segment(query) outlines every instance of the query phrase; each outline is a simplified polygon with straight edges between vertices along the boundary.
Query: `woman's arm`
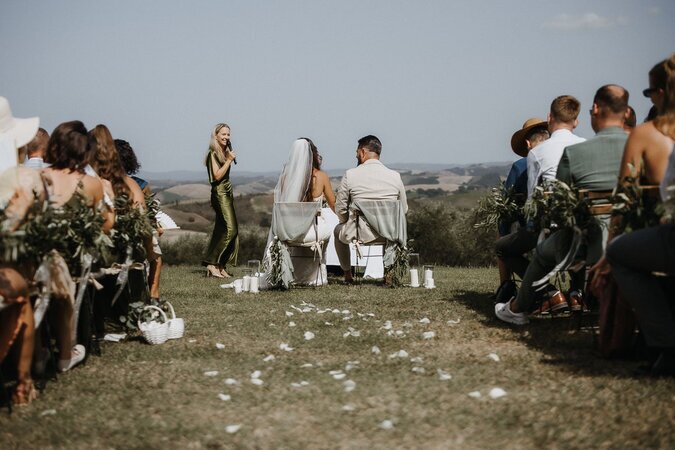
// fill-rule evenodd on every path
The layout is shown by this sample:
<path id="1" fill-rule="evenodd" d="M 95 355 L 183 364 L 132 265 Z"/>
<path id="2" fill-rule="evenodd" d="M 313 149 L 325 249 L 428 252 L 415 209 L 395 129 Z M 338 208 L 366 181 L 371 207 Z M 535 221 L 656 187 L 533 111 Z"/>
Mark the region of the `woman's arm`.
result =
<path id="1" fill-rule="evenodd" d="M 133 201 L 135 207 L 145 210 L 146 206 L 145 200 L 145 196 L 143 192 L 136 182 L 130 177 L 126 175 L 125 179 L 125 183 L 130 192 L 132 201 Z"/>
<path id="2" fill-rule="evenodd" d="M 331 210 L 335 211 L 335 197 L 330 180 L 329 176 L 325 172 L 321 171 L 321 181 L 323 185 L 323 193 L 326 200 Z"/>
<path id="3" fill-rule="evenodd" d="M 227 171 L 236 157 L 236 155 L 233 151 L 225 152 L 225 163 L 221 166 L 219 166 L 214 154 L 212 152 L 210 160 L 212 172 L 214 177 L 216 181 L 220 181 L 225 175 Z"/>

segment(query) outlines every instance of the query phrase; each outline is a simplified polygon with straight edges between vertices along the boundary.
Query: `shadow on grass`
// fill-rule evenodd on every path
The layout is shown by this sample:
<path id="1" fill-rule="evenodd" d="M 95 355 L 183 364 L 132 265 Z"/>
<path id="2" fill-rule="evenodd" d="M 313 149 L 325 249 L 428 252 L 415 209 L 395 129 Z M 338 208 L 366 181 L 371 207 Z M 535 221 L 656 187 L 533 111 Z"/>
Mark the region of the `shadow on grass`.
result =
<path id="1" fill-rule="evenodd" d="M 579 327 L 579 316 L 564 316 L 536 319 L 531 319 L 529 324 L 521 327 L 507 324 L 496 318 L 494 312 L 494 302 L 487 293 L 474 291 L 460 291 L 455 294 L 453 300 L 458 301 L 482 316 L 481 324 L 488 327 L 513 330 L 514 335 L 521 339 L 527 346 L 544 353 L 546 357 L 542 359 L 542 363 L 560 367 L 571 373 L 595 376 L 606 376 L 631 377 L 636 361 L 621 361 L 604 359 L 598 356 L 595 351 L 595 340 L 591 325 L 595 325 L 598 318 L 584 316 L 581 323 L 583 327 Z"/>

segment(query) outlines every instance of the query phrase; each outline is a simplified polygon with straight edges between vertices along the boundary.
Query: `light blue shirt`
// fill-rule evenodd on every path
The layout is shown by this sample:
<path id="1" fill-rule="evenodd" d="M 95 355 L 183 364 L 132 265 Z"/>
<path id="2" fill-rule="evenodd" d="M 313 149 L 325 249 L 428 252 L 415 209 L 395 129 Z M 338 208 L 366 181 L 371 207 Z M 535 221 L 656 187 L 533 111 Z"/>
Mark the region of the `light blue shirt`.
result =
<path id="1" fill-rule="evenodd" d="M 566 147 L 575 144 L 585 141 L 587 139 L 574 135 L 570 130 L 564 129 L 558 129 L 551 134 L 550 138 L 542 142 L 529 152 L 527 158 L 528 186 L 528 200 L 531 196 L 536 186 L 542 181 L 555 179 L 558 165 Z"/>
<path id="2" fill-rule="evenodd" d="M 41 169 L 46 168 L 50 166 L 50 164 L 44 162 L 43 158 L 37 157 L 33 157 L 35 158 L 30 158 L 25 161 L 23 165 L 24 167 L 28 168 L 37 169 Z"/>

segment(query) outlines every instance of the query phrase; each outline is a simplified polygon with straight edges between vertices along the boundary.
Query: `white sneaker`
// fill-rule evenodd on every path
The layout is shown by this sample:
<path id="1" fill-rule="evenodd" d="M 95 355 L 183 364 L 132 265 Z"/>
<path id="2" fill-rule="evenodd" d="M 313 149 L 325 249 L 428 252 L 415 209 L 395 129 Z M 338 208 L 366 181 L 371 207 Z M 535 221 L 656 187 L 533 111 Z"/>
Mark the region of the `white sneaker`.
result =
<path id="1" fill-rule="evenodd" d="M 512 298 L 511 300 L 505 303 L 497 303 L 495 306 L 495 314 L 497 318 L 505 322 L 510 323 L 516 325 L 524 325 L 529 323 L 526 313 L 516 313 L 512 312 L 510 308 L 510 304 L 514 299 Z"/>
<path id="2" fill-rule="evenodd" d="M 70 360 L 60 360 L 58 364 L 59 371 L 62 372 L 68 371 L 80 363 L 84 360 L 86 354 L 85 347 L 79 344 L 73 347 Z"/>

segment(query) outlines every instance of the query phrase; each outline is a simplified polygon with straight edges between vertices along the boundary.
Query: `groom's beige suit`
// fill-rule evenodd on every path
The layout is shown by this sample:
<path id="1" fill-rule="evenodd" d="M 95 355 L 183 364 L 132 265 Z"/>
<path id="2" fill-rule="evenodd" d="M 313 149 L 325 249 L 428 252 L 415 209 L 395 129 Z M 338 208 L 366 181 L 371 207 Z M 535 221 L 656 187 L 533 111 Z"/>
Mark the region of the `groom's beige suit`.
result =
<path id="1" fill-rule="evenodd" d="M 349 244 L 356 236 L 356 223 L 355 216 L 350 210 L 350 205 L 356 200 L 401 200 L 404 206 L 404 212 L 407 212 L 407 200 L 404 186 L 399 173 L 388 168 L 377 159 L 368 159 L 357 167 L 347 170 L 343 177 L 336 196 L 335 210 L 340 222 L 335 228 L 335 246 L 341 267 L 345 271 L 349 271 L 351 266 Z M 361 241 L 365 243 L 371 242 L 379 238 L 364 220 L 359 220 L 359 236 Z"/>

